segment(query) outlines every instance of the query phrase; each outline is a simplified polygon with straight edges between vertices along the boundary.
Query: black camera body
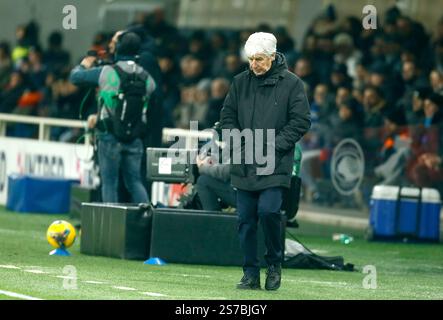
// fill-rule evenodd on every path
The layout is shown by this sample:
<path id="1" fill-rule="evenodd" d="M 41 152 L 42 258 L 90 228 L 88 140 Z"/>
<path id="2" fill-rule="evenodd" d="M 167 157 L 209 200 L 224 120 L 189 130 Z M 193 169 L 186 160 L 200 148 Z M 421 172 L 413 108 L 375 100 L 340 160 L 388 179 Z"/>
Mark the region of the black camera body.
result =
<path id="1" fill-rule="evenodd" d="M 93 50 L 89 50 L 87 53 L 87 57 L 95 57 L 97 58 L 95 61 L 93 66 L 96 67 L 104 66 L 106 65 L 110 65 L 113 63 L 110 61 L 99 58 L 99 55 L 97 51 Z"/>
<path id="2" fill-rule="evenodd" d="M 163 148 L 147 148 L 146 152 L 147 158 L 147 179 L 150 181 L 160 181 L 168 183 L 189 183 L 194 184 L 198 176 L 198 169 L 195 163 L 191 160 L 195 158 L 198 150 Z"/>

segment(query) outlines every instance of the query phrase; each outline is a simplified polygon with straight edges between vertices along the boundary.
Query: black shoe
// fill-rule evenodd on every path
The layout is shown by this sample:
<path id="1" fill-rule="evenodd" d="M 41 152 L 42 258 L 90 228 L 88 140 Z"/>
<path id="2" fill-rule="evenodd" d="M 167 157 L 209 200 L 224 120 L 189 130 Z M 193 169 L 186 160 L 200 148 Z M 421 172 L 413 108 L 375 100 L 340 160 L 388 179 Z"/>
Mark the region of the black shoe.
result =
<path id="1" fill-rule="evenodd" d="M 255 290 L 259 290 L 261 289 L 260 282 L 260 278 L 259 276 L 255 277 L 244 275 L 240 281 L 237 285 L 237 289 Z"/>
<path id="2" fill-rule="evenodd" d="M 267 270 L 266 275 L 265 289 L 268 290 L 276 290 L 280 287 L 281 281 L 281 266 L 279 265 L 270 265 Z"/>

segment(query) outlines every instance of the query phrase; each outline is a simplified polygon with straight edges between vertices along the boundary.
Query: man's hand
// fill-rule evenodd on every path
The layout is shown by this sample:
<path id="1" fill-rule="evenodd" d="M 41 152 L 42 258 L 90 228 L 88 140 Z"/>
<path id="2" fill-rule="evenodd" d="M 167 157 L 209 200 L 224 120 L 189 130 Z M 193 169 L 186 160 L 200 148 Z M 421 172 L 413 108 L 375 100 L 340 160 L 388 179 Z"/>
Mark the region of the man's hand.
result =
<path id="1" fill-rule="evenodd" d="M 87 120 L 87 125 L 89 129 L 94 129 L 96 125 L 97 121 L 97 115 L 95 114 L 91 115 L 90 115 Z"/>
<path id="2" fill-rule="evenodd" d="M 82 60 L 80 64 L 86 68 L 87 69 L 91 68 L 96 60 L 98 58 L 93 56 L 89 56 L 87 57 L 86 57 Z"/>
<path id="3" fill-rule="evenodd" d="M 201 159 L 200 158 L 198 155 L 196 158 L 196 163 L 198 168 L 199 168 L 203 165 L 207 164 L 212 165 L 213 163 L 213 159 L 212 161 L 211 157 L 207 156 L 205 158 Z"/>

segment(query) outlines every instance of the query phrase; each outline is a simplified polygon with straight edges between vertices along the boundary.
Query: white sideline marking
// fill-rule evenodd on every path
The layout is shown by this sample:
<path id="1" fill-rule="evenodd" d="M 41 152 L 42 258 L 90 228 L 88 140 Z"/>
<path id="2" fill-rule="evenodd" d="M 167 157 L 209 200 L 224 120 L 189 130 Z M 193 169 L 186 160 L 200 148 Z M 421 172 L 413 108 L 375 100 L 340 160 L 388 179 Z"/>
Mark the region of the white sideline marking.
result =
<path id="1" fill-rule="evenodd" d="M 160 297 L 165 297 L 168 295 L 152 292 L 141 292 L 141 294 L 149 296 Z"/>
<path id="2" fill-rule="evenodd" d="M 40 270 L 24 270 L 22 271 L 36 274 L 46 274 L 48 273 Z"/>
<path id="3" fill-rule="evenodd" d="M 345 282 L 339 282 L 325 281 L 307 280 L 286 279 L 285 279 L 284 279 L 285 281 L 301 283 L 308 283 L 324 285 L 331 286 L 349 286 L 349 284 Z"/>
<path id="4" fill-rule="evenodd" d="M 88 281 L 83 281 L 84 283 L 95 284 L 105 284 L 105 282 L 96 281 L 90 280 L 86 280 Z"/>
<path id="5" fill-rule="evenodd" d="M 0 290 L 0 295 L 5 295 L 11 297 L 28 300 L 42 300 L 44 299 L 37 298 L 30 296 L 20 294 L 8 291 Z"/>
<path id="6" fill-rule="evenodd" d="M 0 265 L 0 268 L 9 269 L 19 269 L 21 268 L 13 265 Z"/>
<path id="7" fill-rule="evenodd" d="M 207 275 L 190 274 L 176 274 L 172 273 L 169 275 L 179 276 L 188 277 L 192 277 L 207 278 L 211 278 L 211 276 Z"/>
<path id="8" fill-rule="evenodd" d="M 78 277 L 70 276 L 63 276 L 57 275 L 59 276 L 55 276 L 55 277 L 63 279 L 74 280 L 78 279 L 76 278 Z"/>
<path id="9" fill-rule="evenodd" d="M 135 290 L 137 289 L 128 287 L 120 286 L 113 286 L 111 287 L 117 289 L 121 290 L 132 291 L 137 291 Z"/>

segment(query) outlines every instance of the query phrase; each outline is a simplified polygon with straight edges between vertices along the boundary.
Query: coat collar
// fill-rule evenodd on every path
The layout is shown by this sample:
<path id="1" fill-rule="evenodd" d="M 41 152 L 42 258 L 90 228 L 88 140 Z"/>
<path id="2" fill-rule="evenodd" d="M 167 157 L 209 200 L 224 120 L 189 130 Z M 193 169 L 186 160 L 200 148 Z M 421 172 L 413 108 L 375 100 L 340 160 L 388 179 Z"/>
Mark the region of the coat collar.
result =
<path id="1" fill-rule="evenodd" d="M 275 85 L 278 81 L 286 76 L 286 72 L 284 72 L 288 69 L 287 65 L 286 60 L 283 54 L 279 52 L 277 52 L 275 61 L 273 62 L 273 66 L 271 67 L 270 74 L 265 76 L 260 85 L 261 86 Z M 255 77 L 250 69 L 249 72 L 251 77 Z"/>

